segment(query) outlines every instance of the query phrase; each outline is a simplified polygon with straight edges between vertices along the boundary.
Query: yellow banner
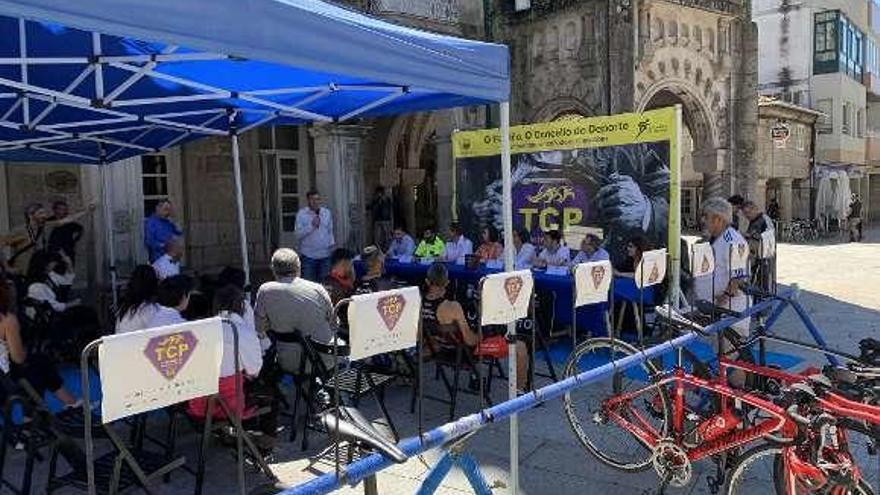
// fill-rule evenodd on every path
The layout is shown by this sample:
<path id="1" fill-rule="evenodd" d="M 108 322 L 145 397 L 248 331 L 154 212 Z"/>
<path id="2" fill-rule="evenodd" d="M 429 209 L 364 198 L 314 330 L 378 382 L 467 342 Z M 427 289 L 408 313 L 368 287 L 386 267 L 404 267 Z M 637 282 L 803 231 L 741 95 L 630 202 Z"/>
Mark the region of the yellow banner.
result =
<path id="1" fill-rule="evenodd" d="M 587 148 L 674 140 L 675 134 L 675 108 L 671 107 L 638 113 L 586 118 L 574 117 L 546 123 L 516 126 L 512 127 L 510 134 L 512 154 L 545 151 L 579 149 Z M 454 158 L 467 158 L 500 155 L 500 129 L 495 129 L 457 132 L 452 135 Z"/>

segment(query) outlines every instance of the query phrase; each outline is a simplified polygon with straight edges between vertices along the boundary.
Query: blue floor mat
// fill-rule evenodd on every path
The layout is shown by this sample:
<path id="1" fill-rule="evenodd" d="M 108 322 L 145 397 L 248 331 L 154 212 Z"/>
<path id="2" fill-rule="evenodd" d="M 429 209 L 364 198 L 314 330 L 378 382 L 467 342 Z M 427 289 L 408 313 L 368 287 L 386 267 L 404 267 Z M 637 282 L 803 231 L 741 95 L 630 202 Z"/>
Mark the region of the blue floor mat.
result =
<path id="1" fill-rule="evenodd" d="M 79 368 L 71 365 L 62 367 L 59 372 L 64 382 L 64 387 L 76 397 L 82 397 L 81 377 Z M 90 370 L 90 394 L 92 403 L 101 400 L 101 394 L 100 380 L 94 370 Z M 63 404 L 51 393 L 44 393 L 44 401 L 51 412 L 56 413 L 63 409 Z M 23 418 L 23 412 L 19 405 L 12 410 L 12 419 L 14 423 L 20 424 Z"/>

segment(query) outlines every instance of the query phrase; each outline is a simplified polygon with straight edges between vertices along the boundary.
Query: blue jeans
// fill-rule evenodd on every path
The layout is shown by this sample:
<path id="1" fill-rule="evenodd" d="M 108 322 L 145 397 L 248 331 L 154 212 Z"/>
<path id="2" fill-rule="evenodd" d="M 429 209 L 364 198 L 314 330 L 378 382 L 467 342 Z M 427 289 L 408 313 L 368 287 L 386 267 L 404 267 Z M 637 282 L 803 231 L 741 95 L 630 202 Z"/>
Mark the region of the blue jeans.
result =
<path id="1" fill-rule="evenodd" d="M 330 269 L 330 257 L 318 259 L 301 256 L 301 274 L 302 278 L 318 283 L 322 283 L 329 273 Z"/>

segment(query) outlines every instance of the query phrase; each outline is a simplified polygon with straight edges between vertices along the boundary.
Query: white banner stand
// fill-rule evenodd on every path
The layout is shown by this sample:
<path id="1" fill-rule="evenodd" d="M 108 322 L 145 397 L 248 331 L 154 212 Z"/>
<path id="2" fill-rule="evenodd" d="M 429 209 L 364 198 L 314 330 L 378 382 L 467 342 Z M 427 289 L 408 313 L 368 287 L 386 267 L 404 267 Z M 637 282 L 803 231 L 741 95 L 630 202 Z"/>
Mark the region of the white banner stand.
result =
<path id="1" fill-rule="evenodd" d="M 505 325 L 526 317 L 528 315 L 529 305 L 534 286 L 531 270 L 522 270 L 514 272 L 510 272 L 488 275 L 480 281 L 481 299 L 481 326 L 492 325 Z"/>
<path id="2" fill-rule="evenodd" d="M 151 473 L 144 472 L 137 459 L 109 424 L 114 421 L 209 395 L 202 440 L 201 453 L 196 480 L 196 493 L 201 493 L 204 471 L 205 452 L 210 436 L 215 401 L 219 405 L 237 433 L 238 493 L 244 495 L 246 490 L 244 474 L 244 446 L 254 453 L 261 470 L 274 480 L 274 476 L 250 438 L 244 432 L 240 417 L 217 395 L 223 351 L 223 324 L 230 325 L 233 331 L 235 372 L 238 377 L 241 368 L 240 361 L 238 327 L 227 319 L 211 318 L 201 320 L 141 331 L 103 337 L 88 344 L 82 352 L 81 364 L 88 491 L 90 495 L 97 494 L 90 396 L 90 359 L 96 349 L 100 358 L 99 367 L 102 389 L 102 416 L 103 428 L 122 459 L 135 474 L 141 484 L 145 486 L 186 463 L 184 456 L 166 460 L 166 464 Z M 241 381 L 236 379 L 236 397 L 243 403 L 244 397 Z M 114 472 L 110 483 L 115 486 L 119 479 L 119 473 Z"/>
<path id="3" fill-rule="evenodd" d="M 634 278 L 635 285 L 639 290 L 639 298 L 638 305 L 633 305 L 636 312 L 636 324 L 639 344 L 643 344 L 644 336 L 645 315 L 644 312 L 644 288 L 651 287 L 661 284 L 665 280 L 667 269 L 667 249 L 659 249 L 643 252 L 642 259 L 635 269 Z"/>
<path id="4" fill-rule="evenodd" d="M 347 306 L 347 319 L 349 326 L 349 358 L 352 362 L 391 352 L 402 351 L 416 347 L 419 343 L 421 312 L 421 294 L 417 287 L 405 288 L 355 296 L 338 302 L 334 311 L 337 315 L 340 308 Z M 334 383 L 337 388 L 334 394 L 334 407 L 336 425 L 341 424 L 341 409 L 340 411 L 338 337 L 333 338 L 334 357 Z M 335 467 L 338 477 L 341 473 L 340 446 L 339 429 L 334 427 Z M 376 481 L 374 476 L 365 480 L 365 493 L 377 493 Z M 422 390 L 421 349 L 419 349 L 418 389 L 420 394 Z M 421 397 L 419 403 L 419 428 L 421 428 Z"/>
<path id="5" fill-rule="evenodd" d="M 606 303 L 610 301 L 609 294 L 613 293 L 613 268 L 609 260 L 578 264 L 572 269 L 574 286 L 572 322 L 572 332 L 573 350 L 577 345 L 577 312 L 578 308 L 585 305 Z M 607 315 L 614 309 L 606 310 L 606 319 L 605 323 L 609 333 L 614 333 Z"/>
<path id="6" fill-rule="evenodd" d="M 706 242 L 692 244 L 691 250 L 690 265 L 691 277 L 696 278 L 712 274 L 715 269 L 715 263 L 714 252 L 710 243 Z"/>
<path id="7" fill-rule="evenodd" d="M 534 290 L 534 282 L 531 270 L 523 270 L 488 275 L 482 278 L 479 283 L 480 297 L 480 324 L 478 328 L 479 340 L 483 341 L 483 327 L 489 325 L 508 325 L 508 346 L 511 350 L 508 354 L 510 364 L 508 374 L 509 383 L 516 381 L 516 355 L 515 326 L 517 321 L 528 317 Z M 480 384 L 480 397 L 481 407 L 485 406 L 486 393 L 483 378 L 478 372 L 478 377 Z M 492 373 L 490 368 L 487 373 Z"/>

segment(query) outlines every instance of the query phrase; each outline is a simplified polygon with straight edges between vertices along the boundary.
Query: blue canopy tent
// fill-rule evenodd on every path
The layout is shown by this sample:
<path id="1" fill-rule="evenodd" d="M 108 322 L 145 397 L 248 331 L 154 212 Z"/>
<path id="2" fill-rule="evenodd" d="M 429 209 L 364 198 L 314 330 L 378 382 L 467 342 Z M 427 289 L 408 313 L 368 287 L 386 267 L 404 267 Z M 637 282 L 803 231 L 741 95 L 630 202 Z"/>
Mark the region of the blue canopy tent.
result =
<path id="1" fill-rule="evenodd" d="M 237 135 L 261 125 L 331 122 L 477 104 L 500 103 L 504 204 L 511 205 L 509 127 L 509 52 L 505 46 L 466 40 L 401 27 L 318 0 L 76 0 L 0 0 L 0 161 L 61 162 L 98 165 L 167 148 L 207 135 L 228 136 L 232 142 L 233 166 L 242 257 L 245 272 L 249 274 Z M 512 213 L 508 205 L 504 216 L 507 270 L 513 270 Z M 517 466 L 515 422 L 511 422 L 512 476 L 516 487 Z M 102 167 L 104 219 L 111 226 L 106 180 Z M 108 254 L 114 260 L 112 229 L 108 228 Z M 115 269 L 110 270 L 115 295 Z"/>
<path id="2" fill-rule="evenodd" d="M 61 162 L 102 164 L 167 148 L 205 135 L 232 136 L 244 271 L 248 272 L 236 135 L 260 125 L 327 122 L 508 100 L 508 48 L 501 46 L 438 35 L 398 26 L 316 0 L 248 0 L 150 2 L 135 0 L 91 0 L 72 2 L 0 0 L 0 160 Z"/>

